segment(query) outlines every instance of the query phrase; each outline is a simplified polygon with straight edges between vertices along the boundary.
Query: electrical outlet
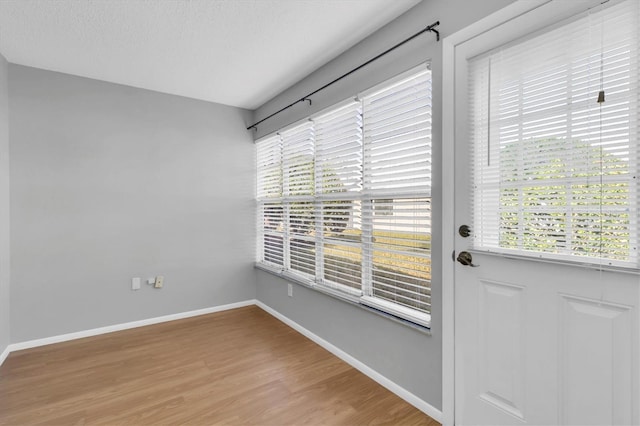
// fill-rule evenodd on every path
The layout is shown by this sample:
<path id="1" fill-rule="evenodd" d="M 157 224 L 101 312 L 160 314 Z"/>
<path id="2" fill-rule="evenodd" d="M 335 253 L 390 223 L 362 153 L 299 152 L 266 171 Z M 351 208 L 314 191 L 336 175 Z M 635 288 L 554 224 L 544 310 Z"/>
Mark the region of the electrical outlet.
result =
<path id="1" fill-rule="evenodd" d="M 157 276 L 155 280 L 154 288 L 161 288 L 163 287 L 163 283 L 164 277 L 162 276 Z"/>
<path id="2" fill-rule="evenodd" d="M 293 297 L 293 289 L 292 284 L 289 283 L 288 286 L 288 295 L 289 297 Z"/>
<path id="3" fill-rule="evenodd" d="M 141 287 L 141 278 L 137 277 L 131 279 L 131 289 L 134 290 L 139 290 Z"/>

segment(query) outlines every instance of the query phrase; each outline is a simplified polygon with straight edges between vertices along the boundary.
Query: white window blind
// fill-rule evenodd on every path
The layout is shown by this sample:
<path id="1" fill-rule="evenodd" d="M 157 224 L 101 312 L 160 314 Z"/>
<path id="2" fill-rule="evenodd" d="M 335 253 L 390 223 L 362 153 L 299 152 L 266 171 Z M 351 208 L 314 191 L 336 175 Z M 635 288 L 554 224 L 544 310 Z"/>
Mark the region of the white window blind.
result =
<path id="1" fill-rule="evenodd" d="M 364 234 L 371 237 L 365 241 L 364 263 L 371 272 L 366 283 L 363 302 L 379 309 L 392 310 L 397 314 L 409 309 L 418 320 L 427 321 L 430 309 L 431 247 L 431 73 L 427 68 L 407 76 L 402 76 L 393 82 L 362 96 L 364 121 L 364 190 L 367 198 L 363 205 Z M 388 215 L 375 214 L 382 209 L 392 213 Z"/>
<path id="2" fill-rule="evenodd" d="M 261 260 L 267 264 L 273 265 L 280 269 L 284 267 L 284 253 L 283 248 L 284 232 L 284 211 L 282 203 L 273 203 L 268 202 L 259 204 L 259 213 L 262 219 L 260 232 L 262 243 L 260 248 L 261 256 Z"/>
<path id="3" fill-rule="evenodd" d="M 274 198 L 282 198 L 282 145 L 280 135 L 276 135 L 265 139 L 257 146 L 257 196 L 258 200 Z"/>
<path id="4" fill-rule="evenodd" d="M 282 188 L 282 144 L 280 135 L 275 135 L 263 140 L 257 147 L 257 193 L 259 218 L 258 229 L 260 237 L 260 243 L 258 250 L 260 261 L 279 268 L 284 266 L 283 240 L 284 236 L 284 223 L 282 199 L 283 195 Z"/>
<path id="5" fill-rule="evenodd" d="M 312 123 L 308 122 L 281 133 L 283 150 L 284 186 L 284 194 L 285 198 L 292 198 L 304 196 L 313 196 L 314 192 L 314 144 Z"/>
<path id="6" fill-rule="evenodd" d="M 635 268 L 640 267 L 638 258 L 639 190 L 638 106 L 640 93 L 638 89 L 638 30 L 640 22 L 640 2 L 633 0 L 597 8 L 582 16 L 526 40 L 522 40 L 471 61 L 469 74 L 470 106 L 470 138 L 473 149 L 474 245 L 476 249 Z M 600 91 L 604 91 L 604 102 L 597 102 Z"/>
<path id="7" fill-rule="evenodd" d="M 284 197 L 286 201 L 285 206 L 285 264 L 287 270 L 298 275 L 313 277 L 315 270 L 315 225 L 313 201 L 313 196 L 315 192 L 315 160 L 313 126 L 308 121 L 280 133 L 282 139 L 283 153 Z"/>
<path id="8" fill-rule="evenodd" d="M 313 119 L 316 142 L 316 157 L 318 174 L 317 187 L 317 194 L 325 198 L 334 198 L 342 196 L 351 197 L 353 192 L 360 192 L 362 188 L 363 147 L 362 132 L 362 114 L 360 102 L 351 101 L 345 105 Z"/>
<path id="9" fill-rule="evenodd" d="M 426 69 L 421 72 L 399 79 L 399 81 L 363 96 L 363 107 L 365 131 L 365 191 L 373 195 L 429 194 L 431 186 L 431 71 Z"/>
<path id="10" fill-rule="evenodd" d="M 315 214 L 313 202 L 297 202 L 287 203 L 288 211 L 288 230 L 287 235 L 289 264 L 288 269 L 292 272 L 313 278 L 315 274 Z"/>
<path id="11" fill-rule="evenodd" d="M 356 100 L 346 101 L 316 116 L 257 142 L 258 162 L 258 210 L 260 262 L 310 285 L 422 325 L 429 325 L 431 269 L 430 259 L 431 243 L 431 72 L 426 66 L 422 66 L 368 91 Z"/>
<path id="12" fill-rule="evenodd" d="M 318 232 L 320 239 L 321 258 L 318 265 L 319 284 L 357 296 L 362 295 L 362 243 L 361 198 L 363 171 L 362 112 L 360 102 L 350 101 L 325 114 L 313 118 L 316 139 L 317 189 L 320 202 L 322 218 Z"/>

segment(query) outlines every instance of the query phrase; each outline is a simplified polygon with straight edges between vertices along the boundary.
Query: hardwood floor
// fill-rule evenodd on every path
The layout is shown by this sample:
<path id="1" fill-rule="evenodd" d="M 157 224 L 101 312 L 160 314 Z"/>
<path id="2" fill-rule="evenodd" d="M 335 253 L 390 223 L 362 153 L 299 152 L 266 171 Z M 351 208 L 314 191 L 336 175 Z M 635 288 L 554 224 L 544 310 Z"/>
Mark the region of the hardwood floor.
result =
<path id="1" fill-rule="evenodd" d="M 255 306 L 232 310 L 67 342 L 12 353 L 0 368 L 0 424 L 13 425 L 43 424 L 52 425 L 108 424 L 240 424 L 273 425 L 298 424 L 355 425 L 361 424 L 438 425 L 435 421 L 311 341 Z"/>

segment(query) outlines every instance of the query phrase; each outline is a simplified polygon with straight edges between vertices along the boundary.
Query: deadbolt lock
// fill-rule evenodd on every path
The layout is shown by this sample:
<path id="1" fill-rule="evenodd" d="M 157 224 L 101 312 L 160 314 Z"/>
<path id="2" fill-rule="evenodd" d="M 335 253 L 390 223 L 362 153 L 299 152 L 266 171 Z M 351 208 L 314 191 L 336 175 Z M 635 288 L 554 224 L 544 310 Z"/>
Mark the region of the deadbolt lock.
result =
<path id="1" fill-rule="evenodd" d="M 467 225 L 461 225 L 459 228 L 458 233 L 459 231 L 459 235 L 465 238 L 469 237 L 471 234 L 471 230 L 469 226 Z"/>

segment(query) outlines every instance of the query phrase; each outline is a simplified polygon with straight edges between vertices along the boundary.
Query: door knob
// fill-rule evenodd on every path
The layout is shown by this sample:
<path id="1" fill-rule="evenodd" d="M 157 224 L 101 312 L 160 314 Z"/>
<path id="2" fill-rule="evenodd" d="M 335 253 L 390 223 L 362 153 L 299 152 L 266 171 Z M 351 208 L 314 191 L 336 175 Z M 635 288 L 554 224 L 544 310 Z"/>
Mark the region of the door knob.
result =
<path id="1" fill-rule="evenodd" d="M 457 258 L 457 261 L 463 265 L 467 266 L 476 267 L 480 265 L 474 265 L 472 262 L 472 256 L 469 252 L 465 251 L 461 251 L 463 252 L 460 252 Z"/>

